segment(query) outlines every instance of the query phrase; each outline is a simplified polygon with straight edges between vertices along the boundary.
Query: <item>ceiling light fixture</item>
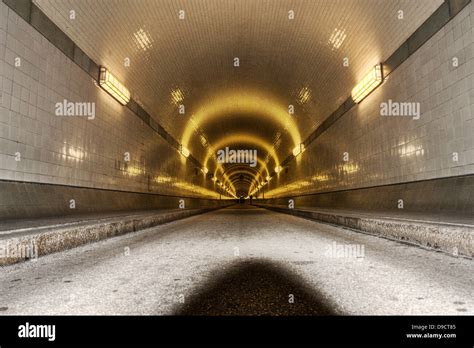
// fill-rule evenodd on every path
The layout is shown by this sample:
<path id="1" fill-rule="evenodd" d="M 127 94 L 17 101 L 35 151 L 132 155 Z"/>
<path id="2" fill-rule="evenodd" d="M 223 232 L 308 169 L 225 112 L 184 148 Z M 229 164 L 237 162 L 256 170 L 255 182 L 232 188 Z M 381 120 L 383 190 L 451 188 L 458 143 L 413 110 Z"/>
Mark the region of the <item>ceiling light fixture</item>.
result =
<path id="1" fill-rule="evenodd" d="M 374 90 L 383 82 L 383 73 L 382 64 L 378 64 L 353 88 L 351 96 L 355 103 L 359 103 L 366 97 Z"/>
<path id="2" fill-rule="evenodd" d="M 293 151 L 292 152 L 294 157 L 296 157 L 302 153 L 303 151 L 304 153 L 305 148 L 303 143 L 302 143 L 298 145 L 293 149 Z"/>
<path id="3" fill-rule="evenodd" d="M 101 67 L 99 77 L 99 86 L 107 92 L 123 105 L 126 105 L 130 100 L 130 93 L 128 89 L 115 78 L 105 67 Z"/>
<path id="4" fill-rule="evenodd" d="M 190 154 L 190 151 L 185 147 L 181 144 L 180 147 L 179 151 L 181 154 L 182 155 L 186 158 L 188 158 Z"/>

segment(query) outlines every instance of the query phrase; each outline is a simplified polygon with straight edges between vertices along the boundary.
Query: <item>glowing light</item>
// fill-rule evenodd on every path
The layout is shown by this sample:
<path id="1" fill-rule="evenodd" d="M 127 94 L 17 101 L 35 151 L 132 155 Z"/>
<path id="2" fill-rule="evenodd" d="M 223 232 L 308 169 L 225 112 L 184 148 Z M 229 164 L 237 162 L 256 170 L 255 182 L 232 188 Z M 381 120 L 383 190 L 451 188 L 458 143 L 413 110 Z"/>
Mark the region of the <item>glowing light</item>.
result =
<path id="1" fill-rule="evenodd" d="M 272 178 L 271 176 L 267 176 L 266 179 L 268 183 Z"/>
<path id="2" fill-rule="evenodd" d="M 179 151 L 181 154 L 182 155 L 186 158 L 188 158 L 190 154 L 190 152 L 187 148 L 182 145 L 180 145 L 180 149 Z"/>
<path id="3" fill-rule="evenodd" d="M 138 46 L 145 51 L 153 46 L 152 45 L 152 41 L 149 34 L 146 32 L 141 28 L 136 32 L 134 34 L 135 40 Z"/>
<path id="4" fill-rule="evenodd" d="M 281 172 L 282 168 L 281 166 L 276 166 L 274 170 L 275 172 L 276 173 L 277 173 Z"/>
<path id="5" fill-rule="evenodd" d="M 310 87 L 304 87 L 299 91 L 298 95 L 298 99 L 297 100 L 299 104 L 304 104 L 310 100 L 311 96 L 311 92 L 309 88 Z"/>
<path id="6" fill-rule="evenodd" d="M 136 176 L 144 174 L 144 170 L 142 168 L 134 166 L 128 166 L 127 170 L 126 168 L 126 173 L 131 176 Z"/>
<path id="7" fill-rule="evenodd" d="M 316 174 L 318 175 L 314 175 L 311 179 L 314 181 L 316 181 L 323 182 L 328 181 L 330 180 L 330 176 L 327 174 Z"/>
<path id="8" fill-rule="evenodd" d="M 99 82 L 99 86 L 112 96 L 123 105 L 126 105 L 130 100 L 130 93 L 127 88 L 120 83 L 105 67 L 101 67 L 100 69 Z"/>
<path id="9" fill-rule="evenodd" d="M 218 181 L 217 180 L 217 177 L 213 176 L 211 180 L 214 182 Z"/>
<path id="10" fill-rule="evenodd" d="M 280 186 L 276 188 L 265 193 L 266 197 L 270 198 L 271 197 L 277 197 L 282 194 L 285 195 L 291 192 L 292 193 L 299 193 L 308 191 L 308 187 L 313 186 L 311 182 L 307 180 L 300 180 L 295 182 L 294 182 L 284 186 Z"/>
<path id="11" fill-rule="evenodd" d="M 255 177 L 255 173 L 246 171 L 247 170 L 241 170 L 239 167 L 239 172 L 246 172 L 250 174 L 255 179 L 259 177 L 263 177 L 263 174 L 261 173 L 262 169 L 264 170 L 265 174 L 266 175 L 270 175 L 266 162 L 262 159 L 258 157 L 257 161 L 261 166 L 260 172 L 259 170 L 257 174 Z M 229 178 L 226 174 L 226 171 L 224 170 L 222 165 L 217 165 L 213 174 L 216 176 L 218 171 L 220 171 L 225 179 L 229 182 Z M 233 187 L 235 186 L 231 183 L 229 184 Z M 251 168 L 247 168 L 245 169 L 249 169 Z M 251 187 L 252 188 L 253 184 Z"/>
<path id="12" fill-rule="evenodd" d="M 303 152 L 304 152 L 305 148 L 303 143 L 300 144 L 294 148 L 292 152 L 293 154 L 293 156 L 297 157 L 299 155 Z"/>
<path id="13" fill-rule="evenodd" d="M 177 178 L 172 178 L 174 179 L 172 184 L 170 184 L 174 187 L 188 191 L 198 195 L 203 196 L 215 197 L 215 191 L 212 191 L 197 185 L 196 185 L 181 181 Z"/>
<path id="14" fill-rule="evenodd" d="M 352 98 L 354 102 L 359 103 L 366 97 L 374 90 L 383 82 L 383 73 L 382 64 L 378 64 L 353 88 L 352 93 Z"/>
<path id="15" fill-rule="evenodd" d="M 204 174 L 207 174 L 209 171 L 207 167 L 205 167 L 201 169 Z"/>
<path id="16" fill-rule="evenodd" d="M 215 153 L 215 150 L 234 144 L 244 143 L 254 145 L 262 148 L 271 155 L 276 164 L 279 162 L 277 154 L 275 150 L 272 145 L 264 140 L 258 136 L 252 134 L 244 133 L 234 133 L 234 134 L 221 138 L 217 142 L 212 144 L 211 148 L 206 155 L 203 163 L 206 167 L 210 157 Z"/>
<path id="17" fill-rule="evenodd" d="M 345 29 L 341 29 L 335 28 L 328 41 L 328 42 L 332 47 L 334 49 L 339 49 L 342 44 L 347 36 L 345 32 Z"/>
<path id="18" fill-rule="evenodd" d="M 181 143 L 187 146 L 196 131 L 208 123 L 219 120 L 224 116 L 228 119 L 233 117 L 253 119 L 257 118 L 266 121 L 270 121 L 288 132 L 294 144 L 301 143 L 301 137 L 295 119 L 288 114 L 288 104 L 282 102 L 271 95 L 266 94 L 259 90 L 245 89 L 237 91 L 233 90 L 223 92 L 213 96 L 212 99 L 206 100 L 198 107 L 193 115 L 189 120 L 183 132 Z"/>
<path id="19" fill-rule="evenodd" d="M 168 176 L 159 175 L 154 177 L 154 181 L 159 184 L 170 183 L 173 181 L 173 178 L 169 176 Z"/>
<path id="20" fill-rule="evenodd" d="M 176 105 L 180 105 L 181 103 L 184 99 L 184 95 L 182 91 L 178 88 L 179 89 L 175 89 L 171 90 L 171 98 L 172 102 Z"/>
<path id="21" fill-rule="evenodd" d="M 350 174 L 355 173 L 359 171 L 359 166 L 360 165 L 351 163 L 347 163 L 343 165 L 341 169 L 342 169 L 342 171 L 348 174 Z"/>
<path id="22" fill-rule="evenodd" d="M 79 148 L 68 147 L 68 146 L 65 142 L 62 149 L 62 154 L 63 158 L 71 158 L 77 161 L 83 160 L 86 156 L 88 154 Z"/>

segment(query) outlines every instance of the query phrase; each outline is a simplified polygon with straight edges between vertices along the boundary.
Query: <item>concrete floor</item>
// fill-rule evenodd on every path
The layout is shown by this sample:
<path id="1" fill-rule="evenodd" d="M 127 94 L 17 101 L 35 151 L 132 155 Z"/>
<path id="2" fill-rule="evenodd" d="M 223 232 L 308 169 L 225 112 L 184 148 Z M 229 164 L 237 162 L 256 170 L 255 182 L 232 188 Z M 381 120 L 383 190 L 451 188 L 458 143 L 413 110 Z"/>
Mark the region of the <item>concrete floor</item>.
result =
<path id="1" fill-rule="evenodd" d="M 474 262 L 336 227 L 248 206 L 235 206 L 206 214 L 197 216 L 43 257 L 37 260 L 0 268 L 0 314 L 250 314 L 294 315 L 303 314 L 474 314 Z M 356 257 L 346 248 L 346 254 L 336 254 L 344 245 L 363 246 L 363 253 Z"/>

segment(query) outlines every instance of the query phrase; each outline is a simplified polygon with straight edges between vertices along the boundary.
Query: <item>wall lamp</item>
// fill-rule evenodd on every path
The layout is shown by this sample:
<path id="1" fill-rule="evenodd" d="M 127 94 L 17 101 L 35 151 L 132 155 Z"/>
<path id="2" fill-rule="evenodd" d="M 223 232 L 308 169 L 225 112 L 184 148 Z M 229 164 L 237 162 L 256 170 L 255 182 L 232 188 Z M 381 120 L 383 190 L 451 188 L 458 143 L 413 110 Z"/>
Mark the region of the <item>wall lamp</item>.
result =
<path id="1" fill-rule="evenodd" d="M 282 168 L 281 166 L 276 166 L 274 170 L 275 172 L 276 173 L 277 173 L 281 172 Z"/>
<path id="2" fill-rule="evenodd" d="M 292 152 L 294 157 L 296 157 L 302 153 L 303 151 L 304 153 L 305 148 L 303 143 L 302 143 L 298 145 L 293 149 L 293 151 Z"/>
<path id="3" fill-rule="evenodd" d="M 366 97 L 374 90 L 383 82 L 383 69 L 382 64 L 377 64 L 357 85 L 353 88 L 351 96 L 355 103 L 359 103 Z"/>
<path id="4" fill-rule="evenodd" d="M 179 150 L 180 154 L 184 156 L 186 158 L 188 158 L 190 154 L 190 151 L 181 144 L 180 143 L 180 147 Z"/>
<path id="5" fill-rule="evenodd" d="M 126 105 L 130 100 L 130 93 L 128 89 L 122 84 L 104 67 L 100 67 L 99 80 L 99 86 L 103 89 L 123 105 Z"/>

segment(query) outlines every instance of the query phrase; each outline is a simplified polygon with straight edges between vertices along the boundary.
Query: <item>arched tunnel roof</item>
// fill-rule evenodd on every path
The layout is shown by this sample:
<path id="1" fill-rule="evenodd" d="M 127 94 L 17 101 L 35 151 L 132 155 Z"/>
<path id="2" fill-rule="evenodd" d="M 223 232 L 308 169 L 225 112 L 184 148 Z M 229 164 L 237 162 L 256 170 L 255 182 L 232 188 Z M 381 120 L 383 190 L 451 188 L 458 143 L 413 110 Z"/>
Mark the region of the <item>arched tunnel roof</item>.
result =
<path id="1" fill-rule="evenodd" d="M 106 2 L 90 0 L 34 0 L 35 4 L 91 58 L 112 71 L 132 93 L 132 97 L 162 126 L 199 161 L 207 167 L 210 173 L 221 174 L 223 170 L 216 161 L 215 152 L 222 147 L 257 149 L 259 156 L 258 171 L 264 179 L 349 96 L 352 88 L 372 67 L 388 58 L 441 4 L 443 0 L 359 1 L 320 0 L 316 1 L 194 0 L 182 2 L 162 2 L 150 0 L 128 1 L 111 0 Z M 69 18 L 71 9 L 75 11 L 74 19 Z M 179 111 L 179 105 L 184 106 L 183 115 Z M 234 171 L 241 171 L 243 167 L 235 167 Z"/>

